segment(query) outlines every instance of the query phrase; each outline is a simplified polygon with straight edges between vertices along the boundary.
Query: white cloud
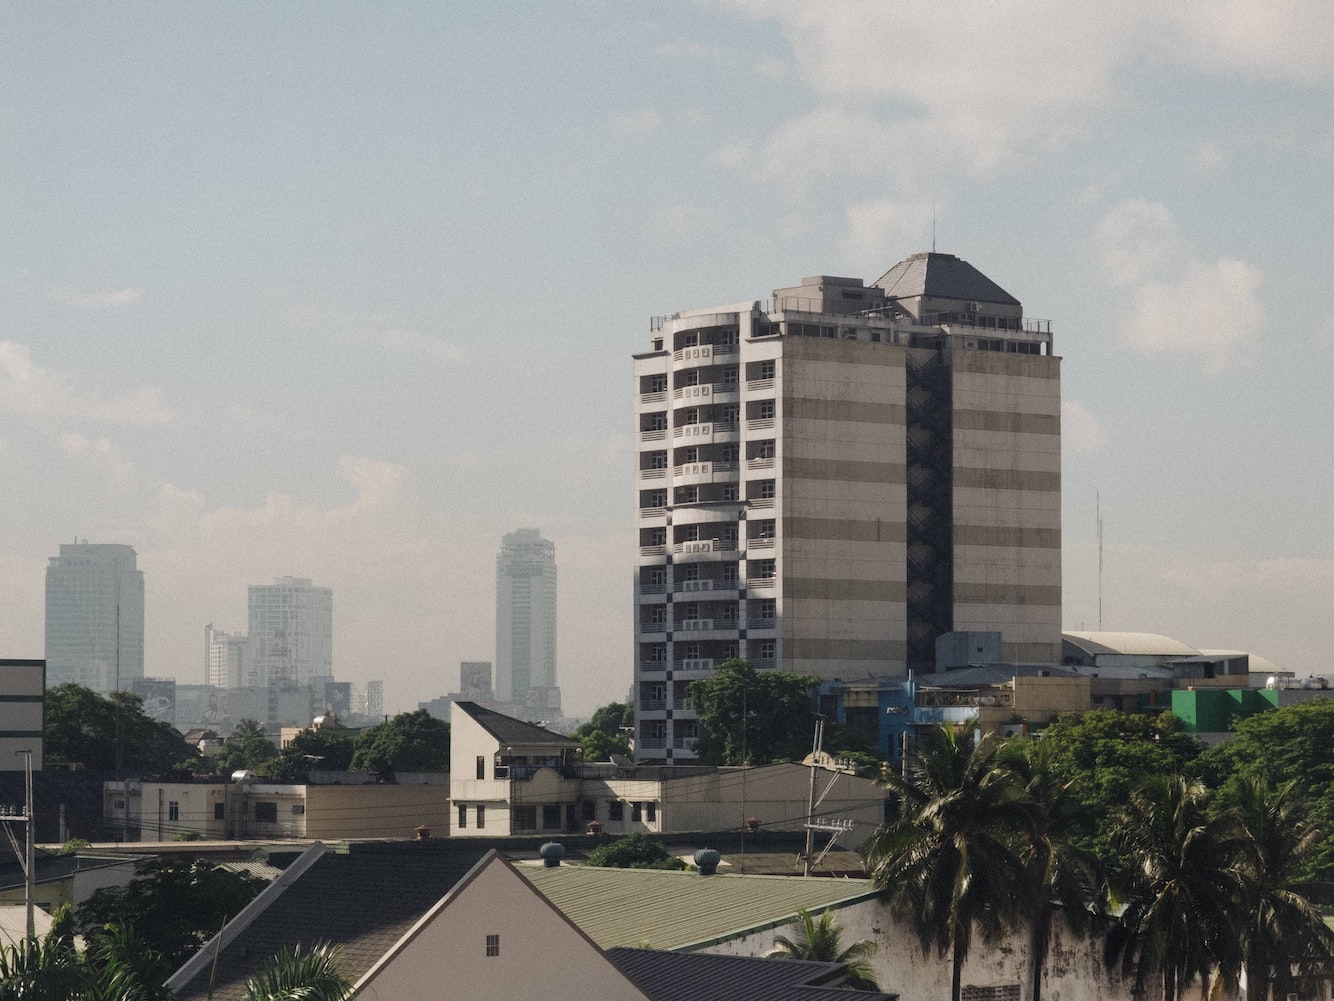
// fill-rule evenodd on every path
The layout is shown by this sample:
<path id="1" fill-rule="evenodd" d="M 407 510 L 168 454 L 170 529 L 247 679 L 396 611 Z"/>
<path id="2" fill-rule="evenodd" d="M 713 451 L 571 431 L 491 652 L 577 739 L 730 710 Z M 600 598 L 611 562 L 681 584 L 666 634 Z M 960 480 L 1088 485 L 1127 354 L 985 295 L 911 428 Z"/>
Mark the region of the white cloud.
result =
<path id="1" fill-rule="evenodd" d="M 170 421 L 174 414 L 162 403 L 160 391 L 155 387 L 141 387 L 121 396 L 107 397 L 75 386 L 69 375 L 54 369 L 45 369 L 35 364 L 29 347 L 10 341 L 0 341 L 0 411 L 39 417 L 70 417 L 141 426 L 160 425 Z"/>
<path id="2" fill-rule="evenodd" d="M 59 437 L 59 447 L 66 456 L 86 462 L 102 472 L 113 485 L 121 489 L 129 488 L 134 483 L 134 464 L 120 457 L 110 439 L 104 438 L 92 439 L 76 433 L 66 433 Z"/>
<path id="3" fill-rule="evenodd" d="M 651 109 L 641 109 L 636 111 L 619 114 L 614 118 L 613 123 L 617 132 L 625 136 L 644 137 L 655 133 L 662 127 L 662 117 L 658 111 Z"/>
<path id="4" fill-rule="evenodd" d="M 1106 444 L 1107 438 L 1105 430 L 1094 414 L 1080 400 L 1066 399 L 1061 402 L 1061 433 L 1062 445 L 1074 453 L 1084 453 L 1098 450 Z"/>
<path id="5" fill-rule="evenodd" d="M 143 290 L 135 288 L 126 288 L 118 290 L 99 292 L 72 288 L 65 286 L 54 286 L 48 292 L 48 296 L 51 301 L 84 309 L 95 309 L 121 306 L 136 302 L 142 298 Z"/>
<path id="6" fill-rule="evenodd" d="M 935 207 L 930 203 L 889 198 L 849 204 L 846 209 L 848 231 L 843 243 L 842 253 L 847 259 L 869 261 L 894 259 L 903 246 L 925 246 L 928 242 Z"/>
<path id="7" fill-rule="evenodd" d="M 724 61 L 732 57 L 730 50 L 724 47 L 678 40 L 659 44 L 653 48 L 653 54 L 660 58 L 672 60 L 691 60 Z"/>
<path id="8" fill-rule="evenodd" d="M 1215 374 L 1229 368 L 1250 363 L 1254 357 L 1253 348 L 1261 337 L 1265 318 L 1258 294 L 1264 276 L 1247 262 L 1223 257 L 1214 263 L 1194 263 L 1175 281 L 1145 283 L 1137 292 L 1132 312 L 1122 327 L 1123 336 L 1135 348 L 1146 351 L 1182 354 L 1203 359 L 1205 370 Z"/>
<path id="9" fill-rule="evenodd" d="M 1169 209 L 1161 203 L 1141 199 L 1123 202 L 1107 212 L 1095 228 L 1095 240 L 1103 263 L 1114 283 L 1124 285 L 1147 279 L 1174 265 L 1181 252 L 1181 241 L 1175 221 Z"/>
<path id="10" fill-rule="evenodd" d="M 766 56 L 756 61 L 752 67 L 752 73 L 761 79 L 768 80 L 776 80 L 785 76 L 788 70 L 788 64 L 783 60 L 775 56 Z"/>
<path id="11" fill-rule="evenodd" d="M 1191 153 L 1187 162 L 1189 170 L 1197 176 L 1205 176 L 1218 174 L 1225 170 L 1230 156 L 1219 141 L 1210 140 L 1200 144 Z"/>
<path id="12" fill-rule="evenodd" d="M 750 158 L 752 150 L 750 143 L 743 141 L 736 141 L 727 144 L 714 151 L 710 158 L 710 162 L 725 167 L 738 167 L 742 165 Z"/>
<path id="13" fill-rule="evenodd" d="M 1248 0 L 1212 0 L 1208 3 L 1154 4 L 1151 16 L 1166 30 L 1157 33 L 1159 58 L 1218 75 L 1240 73 L 1255 79 L 1280 81 L 1309 86 L 1334 80 L 1334 7 L 1323 0 L 1281 0 L 1261 4 Z"/>

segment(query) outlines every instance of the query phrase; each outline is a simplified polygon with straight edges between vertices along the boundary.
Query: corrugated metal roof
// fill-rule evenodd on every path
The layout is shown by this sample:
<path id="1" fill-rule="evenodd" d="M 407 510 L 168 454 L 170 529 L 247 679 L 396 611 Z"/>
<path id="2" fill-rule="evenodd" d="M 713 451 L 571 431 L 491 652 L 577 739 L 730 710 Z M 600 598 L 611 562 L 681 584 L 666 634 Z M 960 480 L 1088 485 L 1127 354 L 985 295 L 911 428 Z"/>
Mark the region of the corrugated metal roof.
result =
<path id="1" fill-rule="evenodd" d="M 1020 305 L 1019 301 L 969 263 L 953 255 L 933 252 L 915 254 L 895 265 L 872 284 L 883 289 L 888 296 L 904 299 L 926 296 L 937 298 L 959 299 L 1009 305 Z"/>
<path id="2" fill-rule="evenodd" d="M 1075 631 L 1062 633 L 1064 640 L 1072 643 L 1090 654 L 1108 654 L 1138 656 L 1158 656 L 1185 657 L 1198 655 L 1199 651 L 1177 640 L 1159 634 L 1132 632 Z"/>
<path id="3" fill-rule="evenodd" d="M 819 911 L 875 896 L 870 880 L 729 874 L 706 876 L 691 872 L 560 866 L 555 868 L 523 869 L 521 874 L 602 948 L 640 946 L 669 950 L 703 946 L 751 930 L 788 924 L 800 909 Z"/>

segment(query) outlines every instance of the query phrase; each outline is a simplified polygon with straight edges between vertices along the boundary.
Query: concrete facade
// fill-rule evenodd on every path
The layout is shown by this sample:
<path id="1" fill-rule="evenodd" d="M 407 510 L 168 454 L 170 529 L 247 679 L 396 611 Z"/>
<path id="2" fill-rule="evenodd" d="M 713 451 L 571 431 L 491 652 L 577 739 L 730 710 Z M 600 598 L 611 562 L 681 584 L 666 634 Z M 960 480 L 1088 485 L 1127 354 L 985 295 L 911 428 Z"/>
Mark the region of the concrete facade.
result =
<path id="1" fill-rule="evenodd" d="M 32 770 L 42 771 L 44 760 L 44 713 L 46 678 L 46 663 L 39 659 L 0 659 L 0 771 L 24 771 L 26 767 L 24 752 L 32 751 Z"/>
<path id="2" fill-rule="evenodd" d="M 281 681 L 301 685 L 332 679 L 332 592 L 330 588 L 315 587 L 310 579 L 279 577 L 270 585 L 252 585 L 248 587 L 248 635 L 252 650 L 255 684 L 262 687 Z"/>
<path id="3" fill-rule="evenodd" d="M 59 555 L 50 559 L 45 580 L 45 653 L 49 684 L 77 683 L 105 695 L 116 689 L 128 691 L 130 682 L 144 675 L 144 575 L 137 567 L 137 556 L 131 545 L 90 544 L 86 540 L 61 546 Z"/>
<path id="4" fill-rule="evenodd" d="M 1046 321 L 1024 320 L 1021 304 L 970 265 L 948 254 L 909 257 L 868 287 L 859 279 L 818 276 L 774 292 L 773 299 L 674 314 L 651 321 L 651 351 L 634 356 L 638 554 L 634 598 L 636 757 L 645 762 L 693 760 L 697 726 L 687 687 L 729 657 L 822 678 L 897 677 L 934 668 L 936 638 L 952 631 L 1000 631 L 1005 661 L 1056 663 L 1060 657 L 1060 364 Z"/>

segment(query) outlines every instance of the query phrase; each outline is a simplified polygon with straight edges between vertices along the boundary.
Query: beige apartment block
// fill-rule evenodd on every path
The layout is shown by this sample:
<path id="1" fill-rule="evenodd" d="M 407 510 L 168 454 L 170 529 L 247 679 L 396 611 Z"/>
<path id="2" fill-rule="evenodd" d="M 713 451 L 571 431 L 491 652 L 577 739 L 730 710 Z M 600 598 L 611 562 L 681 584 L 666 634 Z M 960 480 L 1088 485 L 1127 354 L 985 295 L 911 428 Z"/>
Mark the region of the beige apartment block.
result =
<path id="1" fill-rule="evenodd" d="M 934 669 L 935 638 L 951 631 L 1000 631 L 1007 661 L 1056 663 L 1060 657 L 1060 364 L 1047 321 L 1024 319 L 1022 303 L 965 261 L 935 252 L 912 255 L 868 286 L 860 279 L 818 275 L 774 292 L 772 298 L 653 318 L 650 350 L 634 356 L 638 554 L 634 594 L 636 759 L 646 762 L 690 762 L 698 732 L 688 687 L 730 657 L 823 678 L 900 677 Z"/>

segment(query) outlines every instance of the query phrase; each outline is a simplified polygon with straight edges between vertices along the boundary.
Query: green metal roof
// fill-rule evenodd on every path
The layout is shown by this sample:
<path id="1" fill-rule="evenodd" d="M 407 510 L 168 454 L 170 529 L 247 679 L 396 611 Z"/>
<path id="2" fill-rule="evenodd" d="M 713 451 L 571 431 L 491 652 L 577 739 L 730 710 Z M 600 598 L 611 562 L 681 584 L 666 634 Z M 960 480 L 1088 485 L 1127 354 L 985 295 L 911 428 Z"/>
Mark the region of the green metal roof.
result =
<path id="1" fill-rule="evenodd" d="M 799 909 L 820 911 L 873 897 L 876 893 L 868 880 L 832 878 L 726 874 L 703 876 L 699 873 L 567 866 L 544 868 L 521 866 L 517 870 L 603 949 L 619 946 L 640 946 L 668 950 L 699 948 L 746 933 L 789 924 Z"/>

